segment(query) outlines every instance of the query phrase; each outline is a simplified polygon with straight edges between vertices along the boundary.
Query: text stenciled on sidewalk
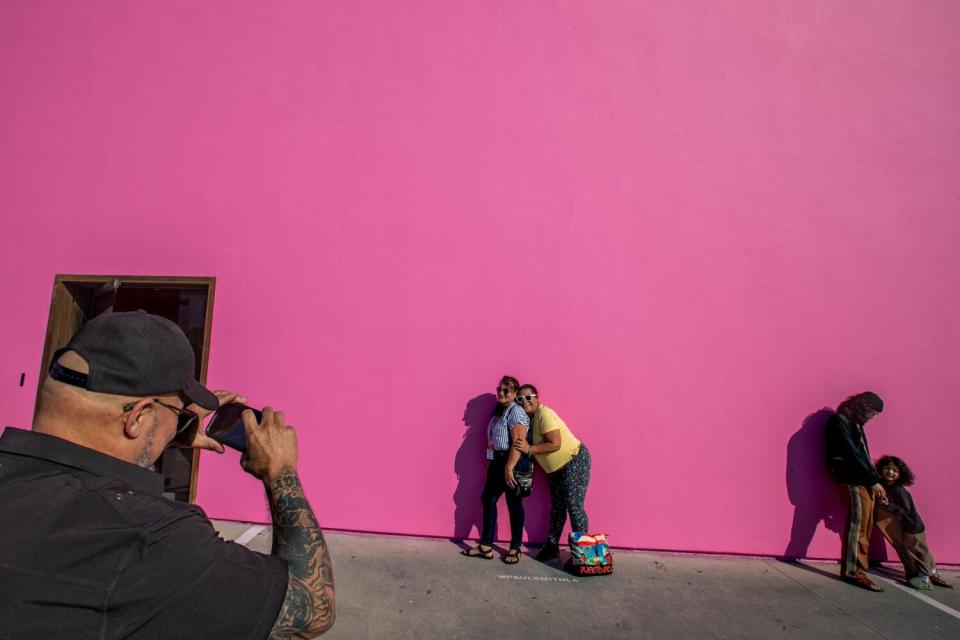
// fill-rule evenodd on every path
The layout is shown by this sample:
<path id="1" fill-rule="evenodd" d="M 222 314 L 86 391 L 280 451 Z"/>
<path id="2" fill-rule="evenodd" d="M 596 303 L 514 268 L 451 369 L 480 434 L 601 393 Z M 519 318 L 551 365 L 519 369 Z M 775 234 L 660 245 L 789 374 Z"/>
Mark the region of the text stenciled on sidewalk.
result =
<path id="1" fill-rule="evenodd" d="M 527 581 L 552 582 L 560 582 L 577 583 L 581 581 L 577 578 L 573 578 L 549 576 L 536 576 L 514 575 L 499 575 L 498 578 L 501 579 L 520 580 Z"/>

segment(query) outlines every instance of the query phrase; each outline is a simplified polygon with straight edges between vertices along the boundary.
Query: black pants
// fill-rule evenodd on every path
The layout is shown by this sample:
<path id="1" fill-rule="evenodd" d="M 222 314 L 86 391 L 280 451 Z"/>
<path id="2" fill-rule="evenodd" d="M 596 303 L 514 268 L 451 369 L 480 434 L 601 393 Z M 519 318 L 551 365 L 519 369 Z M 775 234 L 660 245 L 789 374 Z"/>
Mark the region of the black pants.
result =
<path id="1" fill-rule="evenodd" d="M 490 461 L 488 465 L 486 481 L 481 498 L 483 509 L 483 528 L 481 536 L 481 544 L 488 546 L 492 544 L 497 532 L 497 504 L 501 495 L 505 493 L 510 518 L 511 532 L 510 546 L 519 548 L 522 541 L 525 514 L 522 502 L 522 498 L 518 496 L 516 490 L 509 488 L 506 484 L 504 475 L 508 452 L 496 452 L 494 460 Z"/>

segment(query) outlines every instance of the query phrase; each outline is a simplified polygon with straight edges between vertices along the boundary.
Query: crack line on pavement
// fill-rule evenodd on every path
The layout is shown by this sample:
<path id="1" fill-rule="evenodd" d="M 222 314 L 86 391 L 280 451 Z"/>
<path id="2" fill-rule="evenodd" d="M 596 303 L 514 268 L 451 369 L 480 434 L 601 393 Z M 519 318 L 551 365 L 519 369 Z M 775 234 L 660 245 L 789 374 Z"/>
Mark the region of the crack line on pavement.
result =
<path id="1" fill-rule="evenodd" d="M 827 603 L 845 615 L 868 629 L 884 640 L 891 640 L 873 627 L 846 610 L 830 599 L 811 588 L 798 580 L 784 571 L 779 567 L 769 561 L 765 561 L 766 564 L 803 588 L 819 599 Z M 802 563 L 798 562 L 795 564 L 802 565 Z"/>

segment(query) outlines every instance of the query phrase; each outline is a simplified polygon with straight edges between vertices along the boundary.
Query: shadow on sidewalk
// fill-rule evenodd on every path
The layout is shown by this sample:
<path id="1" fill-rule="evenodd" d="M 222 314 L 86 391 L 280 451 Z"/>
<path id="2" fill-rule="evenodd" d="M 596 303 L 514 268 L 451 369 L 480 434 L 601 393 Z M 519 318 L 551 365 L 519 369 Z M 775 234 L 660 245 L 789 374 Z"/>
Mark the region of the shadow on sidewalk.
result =
<path id="1" fill-rule="evenodd" d="M 818 575 L 829 579 L 841 582 L 843 581 L 838 572 L 830 572 L 812 565 L 804 563 L 796 559 L 788 559 L 782 558 L 777 560 L 782 563 L 790 565 Z"/>

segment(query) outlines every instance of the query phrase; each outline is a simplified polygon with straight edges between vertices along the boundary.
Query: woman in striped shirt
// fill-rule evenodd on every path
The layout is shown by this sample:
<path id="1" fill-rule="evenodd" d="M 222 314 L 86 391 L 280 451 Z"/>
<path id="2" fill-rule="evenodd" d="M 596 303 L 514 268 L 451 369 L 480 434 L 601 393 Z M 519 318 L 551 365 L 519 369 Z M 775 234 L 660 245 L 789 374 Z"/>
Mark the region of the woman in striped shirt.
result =
<path id="1" fill-rule="evenodd" d="M 510 519 L 511 529 L 510 549 L 503 559 L 506 564 L 516 564 L 520 558 L 525 513 L 514 475 L 514 469 L 520 457 L 520 452 L 511 445 L 517 438 L 525 438 L 530 423 L 526 413 L 515 403 L 519 382 L 511 376 L 504 376 L 496 388 L 497 406 L 488 426 L 487 439 L 487 455 L 488 463 L 486 481 L 481 497 L 483 509 L 483 525 L 480 544 L 463 552 L 466 556 L 492 560 L 494 555 L 492 546 L 497 530 L 497 502 L 505 492 Z"/>

